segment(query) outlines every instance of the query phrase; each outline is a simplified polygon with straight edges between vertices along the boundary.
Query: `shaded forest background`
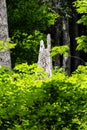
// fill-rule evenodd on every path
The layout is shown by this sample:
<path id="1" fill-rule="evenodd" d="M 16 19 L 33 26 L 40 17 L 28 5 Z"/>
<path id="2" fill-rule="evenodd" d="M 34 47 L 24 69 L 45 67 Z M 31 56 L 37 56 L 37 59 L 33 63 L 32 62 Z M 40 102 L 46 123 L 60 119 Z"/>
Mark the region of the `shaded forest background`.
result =
<path id="1" fill-rule="evenodd" d="M 37 62 L 39 47 L 39 43 L 42 38 L 46 43 L 46 36 L 49 32 L 50 33 L 52 38 L 52 47 L 56 46 L 67 45 L 68 45 L 70 49 L 69 51 L 69 55 L 67 63 L 68 73 L 70 73 L 76 69 L 79 64 L 83 64 L 84 65 L 87 60 L 86 61 L 86 57 L 87 55 L 82 51 L 78 51 L 76 50 L 77 44 L 75 38 L 82 35 L 86 34 L 86 27 L 81 24 L 81 25 L 76 23 L 81 16 L 81 14 L 78 14 L 74 5 L 74 0 L 70 1 L 66 0 L 31 0 L 33 1 L 27 0 L 28 1 L 22 0 L 7 0 L 8 23 L 9 29 L 9 35 L 12 39 L 16 45 L 15 49 L 11 50 L 12 64 L 13 68 L 16 64 L 26 62 L 30 64 Z M 63 56 L 57 55 L 54 60 L 53 63 L 54 66 L 59 66 L 59 67 L 63 66 Z"/>

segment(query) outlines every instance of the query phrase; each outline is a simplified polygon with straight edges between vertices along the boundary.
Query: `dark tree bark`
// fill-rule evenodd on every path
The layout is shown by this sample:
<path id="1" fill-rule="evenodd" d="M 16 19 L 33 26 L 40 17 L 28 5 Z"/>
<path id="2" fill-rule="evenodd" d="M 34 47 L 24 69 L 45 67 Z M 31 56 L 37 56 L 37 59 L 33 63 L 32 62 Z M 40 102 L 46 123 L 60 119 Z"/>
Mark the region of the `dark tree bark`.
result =
<path id="1" fill-rule="evenodd" d="M 56 22 L 53 28 L 51 33 L 52 33 L 54 41 L 54 45 L 52 46 L 60 46 L 61 42 L 60 38 L 61 40 L 61 18 L 58 18 L 56 21 Z M 59 0 L 52 0 L 50 1 L 52 10 L 59 14 L 60 14 L 61 1 Z M 55 57 L 54 66 L 56 66 L 60 67 L 61 65 L 61 59 L 60 55 L 56 55 Z"/>
<path id="2" fill-rule="evenodd" d="M 69 28 L 69 19 L 67 17 L 63 17 L 62 19 L 63 29 L 63 45 L 67 45 L 70 49 L 70 41 Z M 63 65 L 65 69 L 65 70 L 69 76 L 71 72 L 71 62 L 69 55 L 70 56 L 70 51 L 69 49 L 68 54 L 69 56 L 66 57 L 67 56 L 63 56 Z"/>
<path id="3" fill-rule="evenodd" d="M 75 15 L 71 18 L 70 27 L 70 39 L 71 43 L 70 47 L 71 53 L 71 72 L 75 70 L 80 63 L 80 57 L 79 59 L 80 55 L 80 52 L 78 51 L 76 51 L 77 44 L 75 38 L 78 37 L 79 33 L 79 28 L 77 23 L 76 23 L 78 19 L 78 17 L 79 16 Z M 76 15 L 76 12 L 75 13 Z"/>
<path id="4" fill-rule="evenodd" d="M 54 41 L 55 41 L 54 45 L 56 46 L 60 46 L 60 41 L 61 43 L 60 38 L 60 27 L 58 26 L 60 26 L 59 22 L 61 21 L 59 20 L 57 20 L 57 21 L 54 28 L 55 32 L 54 30 Z M 57 66 L 59 66 L 59 68 L 61 64 L 60 61 L 60 56 L 58 55 L 55 56 L 55 61 L 54 65 Z"/>

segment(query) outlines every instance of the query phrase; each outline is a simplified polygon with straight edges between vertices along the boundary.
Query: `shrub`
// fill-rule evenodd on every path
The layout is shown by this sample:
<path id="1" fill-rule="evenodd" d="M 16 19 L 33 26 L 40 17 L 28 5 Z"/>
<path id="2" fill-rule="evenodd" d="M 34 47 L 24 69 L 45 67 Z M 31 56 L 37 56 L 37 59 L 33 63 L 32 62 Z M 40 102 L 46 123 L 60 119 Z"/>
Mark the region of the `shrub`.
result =
<path id="1" fill-rule="evenodd" d="M 85 66 L 79 66 L 77 70 L 69 77 L 68 77 L 62 72 L 58 71 L 51 77 L 49 79 L 39 67 L 39 70 L 36 64 L 29 66 L 27 64 L 23 64 L 15 67 L 14 71 L 9 71 L 8 69 L 1 67 L 0 70 L 0 123 L 0 129 L 3 130 L 74 130 L 81 130 L 79 129 L 86 130 L 87 128 L 87 83 L 86 79 L 87 75 L 87 67 Z"/>

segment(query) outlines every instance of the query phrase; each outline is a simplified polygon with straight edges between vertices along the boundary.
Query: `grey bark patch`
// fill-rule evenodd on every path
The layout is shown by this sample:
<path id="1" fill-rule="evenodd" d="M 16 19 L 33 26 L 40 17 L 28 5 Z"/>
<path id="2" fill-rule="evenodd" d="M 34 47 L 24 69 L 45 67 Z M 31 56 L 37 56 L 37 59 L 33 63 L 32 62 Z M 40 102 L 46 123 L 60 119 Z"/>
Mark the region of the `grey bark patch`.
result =
<path id="1" fill-rule="evenodd" d="M 0 40 L 4 40 L 2 41 L 6 42 L 6 40 L 8 37 L 8 29 L 7 16 L 6 2 L 5 0 L 0 0 Z M 0 65 L 6 66 L 10 68 L 11 68 L 11 61 L 10 52 L 9 48 L 6 49 L 8 50 L 4 52 L 0 52 Z"/>

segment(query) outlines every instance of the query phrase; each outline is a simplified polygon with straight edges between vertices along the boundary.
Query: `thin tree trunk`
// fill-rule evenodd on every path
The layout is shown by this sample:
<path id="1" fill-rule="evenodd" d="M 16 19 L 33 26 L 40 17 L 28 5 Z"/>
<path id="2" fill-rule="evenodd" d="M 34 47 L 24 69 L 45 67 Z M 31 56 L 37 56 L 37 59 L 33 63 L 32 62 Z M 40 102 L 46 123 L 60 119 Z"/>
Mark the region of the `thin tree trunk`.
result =
<path id="1" fill-rule="evenodd" d="M 81 59 L 80 58 L 80 52 L 78 51 L 76 51 L 77 44 L 75 38 L 79 36 L 79 27 L 77 23 L 76 23 L 78 19 L 78 16 L 76 10 L 75 12 L 75 8 L 72 7 L 72 10 L 74 10 L 73 13 L 73 17 L 71 18 L 70 25 L 70 31 L 71 29 L 70 34 L 71 48 L 70 47 L 71 53 L 71 72 L 75 71 L 75 70 L 80 63 Z"/>
<path id="2" fill-rule="evenodd" d="M 59 37 L 60 39 L 60 34 L 59 27 L 60 26 L 56 25 L 55 32 L 55 46 L 60 46 L 60 40 Z M 60 55 L 56 55 L 55 58 L 55 66 L 59 66 L 60 68 Z"/>
<path id="3" fill-rule="evenodd" d="M 7 17 L 7 13 L 6 4 L 6 0 L 0 0 L 0 40 L 3 40 L 5 43 L 8 37 L 8 30 Z M 11 63 L 10 50 L 8 50 L 4 52 L 0 52 L 0 65 L 6 66 L 10 68 L 11 68 Z"/>
<path id="4" fill-rule="evenodd" d="M 63 24 L 63 44 L 69 46 L 70 48 L 70 42 L 69 29 L 69 21 L 67 17 L 65 18 L 64 16 L 62 20 Z M 69 76 L 71 72 L 71 62 L 70 64 L 71 60 L 70 62 L 70 57 L 67 57 L 63 56 L 63 65 L 65 69 L 65 70 Z M 70 55 L 70 49 L 68 52 L 68 55 Z"/>
<path id="5" fill-rule="evenodd" d="M 75 50 L 77 49 L 76 48 L 77 46 L 75 38 L 78 37 L 79 33 L 78 35 L 78 24 L 76 23 L 77 21 L 77 16 L 75 16 L 73 22 L 73 29 L 74 27 L 73 35 L 74 39 L 73 40 L 74 50 L 74 54 L 72 54 L 78 57 L 73 60 L 75 60 L 74 63 L 75 63 L 74 67 L 76 70 L 77 67 L 80 63 L 79 56 L 80 58 L 80 52 Z"/>

